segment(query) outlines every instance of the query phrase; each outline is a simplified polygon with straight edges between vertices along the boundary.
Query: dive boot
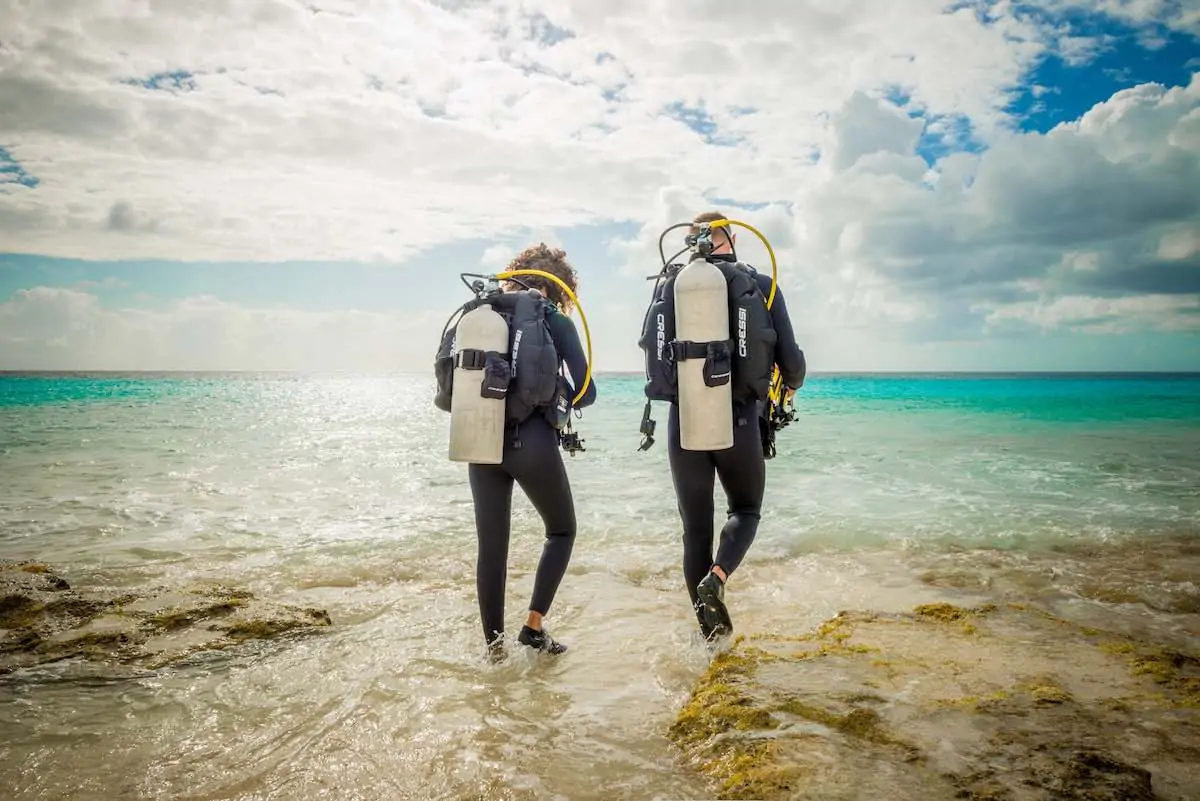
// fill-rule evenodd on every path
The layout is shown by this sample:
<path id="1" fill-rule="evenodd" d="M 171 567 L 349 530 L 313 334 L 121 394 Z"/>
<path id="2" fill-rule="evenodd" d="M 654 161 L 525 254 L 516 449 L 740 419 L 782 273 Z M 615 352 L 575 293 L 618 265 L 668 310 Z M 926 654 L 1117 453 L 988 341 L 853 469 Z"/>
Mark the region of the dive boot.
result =
<path id="1" fill-rule="evenodd" d="M 723 600 L 724 594 L 724 585 L 714 571 L 710 571 L 696 587 L 706 624 L 711 636 L 724 636 L 732 633 L 733 627 L 726 607 Z"/>
<path id="2" fill-rule="evenodd" d="M 556 641 L 543 629 L 539 631 L 524 625 L 517 640 L 521 643 L 533 648 L 538 651 L 557 655 L 567 651 L 567 646 Z"/>
<path id="3" fill-rule="evenodd" d="M 506 660 L 507 656 L 503 635 L 501 635 L 486 644 L 486 657 L 489 662 L 493 664 L 497 664 Z"/>

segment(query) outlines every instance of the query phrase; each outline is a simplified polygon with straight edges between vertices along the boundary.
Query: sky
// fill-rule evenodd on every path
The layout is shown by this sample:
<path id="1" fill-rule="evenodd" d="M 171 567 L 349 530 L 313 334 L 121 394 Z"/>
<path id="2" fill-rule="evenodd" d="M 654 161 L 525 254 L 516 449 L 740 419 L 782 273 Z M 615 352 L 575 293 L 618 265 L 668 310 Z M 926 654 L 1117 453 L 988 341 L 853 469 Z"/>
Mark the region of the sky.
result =
<path id="1" fill-rule="evenodd" d="M 811 371 L 1034 370 L 1200 370 L 1200 6 L 1189 0 L 875 1 L 549 0 L 10 0 L 0 6 L 0 369 L 430 371 L 442 324 L 468 296 L 459 273 L 500 270 L 523 247 L 541 241 L 563 247 L 577 270 L 596 371 L 639 371 L 644 363 L 637 344 L 663 228 L 713 209 L 758 229 L 775 250 L 779 283 Z M 771 271 L 769 253 L 751 230 L 739 228 L 738 254 L 761 270 Z M 683 247 L 678 229 L 667 239 L 668 255 Z"/>

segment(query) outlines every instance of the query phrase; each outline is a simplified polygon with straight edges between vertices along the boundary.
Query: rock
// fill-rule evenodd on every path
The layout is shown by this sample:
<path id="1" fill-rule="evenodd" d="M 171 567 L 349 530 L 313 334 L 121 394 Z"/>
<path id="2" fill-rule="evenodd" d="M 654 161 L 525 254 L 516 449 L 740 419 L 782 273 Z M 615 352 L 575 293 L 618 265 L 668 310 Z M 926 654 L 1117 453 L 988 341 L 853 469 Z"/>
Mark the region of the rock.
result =
<path id="1" fill-rule="evenodd" d="M 284 605 L 257 598 L 247 591 L 216 585 L 199 585 L 109 596 L 98 593 L 81 593 L 41 563 L 0 562 L 0 674 L 24 667 L 71 658 L 117 662 L 142 667 L 160 667 L 204 650 L 220 650 L 248 640 L 273 638 L 286 633 L 310 633 L 332 624 L 328 614 L 320 609 Z"/>
<path id="2" fill-rule="evenodd" d="M 906 614 L 844 612 L 807 634 L 739 636 L 727 650 L 716 655 L 669 732 L 686 757 L 715 782 L 720 797 L 771 799 L 1084 799 L 1137 801 L 1200 798 L 1200 658 L 1102 630 L 1077 625 L 1026 604 L 1004 604 L 965 608 L 942 603 L 920 606 Z"/>

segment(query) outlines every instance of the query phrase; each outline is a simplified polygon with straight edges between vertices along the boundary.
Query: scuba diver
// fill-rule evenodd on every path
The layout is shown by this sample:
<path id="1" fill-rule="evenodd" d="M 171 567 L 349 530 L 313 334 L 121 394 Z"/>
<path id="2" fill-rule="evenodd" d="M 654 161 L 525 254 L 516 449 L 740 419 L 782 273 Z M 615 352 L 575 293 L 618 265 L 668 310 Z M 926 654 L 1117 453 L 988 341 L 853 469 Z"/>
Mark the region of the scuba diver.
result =
<path id="1" fill-rule="evenodd" d="M 502 352 L 486 349 L 486 365 L 474 367 L 483 373 L 484 393 L 502 404 L 503 445 L 497 427 L 493 458 L 456 457 L 453 431 L 451 437 L 452 460 L 467 461 L 478 543 L 476 582 L 479 610 L 489 657 L 493 662 L 505 659 L 505 598 L 513 485 L 518 483 L 545 524 L 545 537 L 526 618 L 517 641 L 540 652 L 559 654 L 568 649 L 548 634 L 543 623 L 568 567 L 576 534 L 576 515 L 569 481 L 559 446 L 572 452 L 582 449 L 576 436 L 572 445 L 563 433 L 564 420 L 569 431 L 569 413 L 595 403 L 596 387 L 575 326 L 569 315 L 578 279 L 564 251 L 540 243 L 521 251 L 497 277 L 502 294 L 485 300 L 503 313 L 508 325 L 507 345 Z M 451 412 L 451 370 L 479 350 L 460 353 L 464 316 L 456 329 L 445 331 L 435 366 L 439 385 L 435 406 Z M 495 365 L 502 374 L 503 389 L 490 396 L 485 393 Z M 464 392 L 465 386 L 458 388 L 462 405 L 479 402 L 481 392 Z M 489 434 L 474 430 L 467 434 L 493 448 Z M 572 381 L 560 373 L 564 361 Z M 475 417 L 463 426 L 480 426 Z M 539 272 L 557 280 L 530 274 Z M 587 381 L 582 393 L 577 385 Z"/>
<path id="2" fill-rule="evenodd" d="M 693 251 L 691 262 L 702 259 L 718 268 L 721 274 L 707 279 L 706 295 L 696 301 L 695 281 L 687 289 L 679 286 L 687 267 L 666 280 L 648 310 L 640 344 L 647 357 L 646 411 L 642 426 L 644 451 L 653 443 L 650 400 L 668 400 L 668 458 L 683 529 L 683 571 L 694 612 L 706 641 L 732 633 L 733 627 L 725 602 L 725 585 L 745 557 L 757 533 L 765 487 L 765 460 L 774 456 L 774 431 L 792 418 L 780 412 L 804 383 L 807 368 L 803 350 L 797 345 L 784 298 L 772 276 L 764 275 L 737 260 L 734 250 L 737 236 L 724 225 L 706 225 L 727 219 L 718 212 L 705 212 L 693 218 L 686 241 Z M 727 519 L 714 557 L 714 479 L 719 477 L 727 500 Z M 710 337 L 696 335 L 697 321 L 715 334 Z M 690 325 L 692 333 L 683 336 L 683 325 Z M 717 386 L 726 394 L 714 394 Z"/>

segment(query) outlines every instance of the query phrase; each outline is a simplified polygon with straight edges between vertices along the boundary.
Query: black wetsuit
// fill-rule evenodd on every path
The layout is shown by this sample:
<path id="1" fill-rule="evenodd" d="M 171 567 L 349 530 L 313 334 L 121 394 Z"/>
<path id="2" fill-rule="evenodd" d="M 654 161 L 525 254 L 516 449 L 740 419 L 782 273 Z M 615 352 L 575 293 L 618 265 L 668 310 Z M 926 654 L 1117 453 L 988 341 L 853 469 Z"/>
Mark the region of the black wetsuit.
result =
<path id="1" fill-rule="evenodd" d="M 477 594 L 485 641 L 491 643 L 505 631 L 504 618 L 507 561 L 510 537 L 512 492 L 515 479 L 542 518 L 546 538 L 537 570 L 529 609 L 544 615 L 548 612 L 569 562 L 576 533 L 576 519 L 572 495 L 556 431 L 539 408 L 515 428 L 521 447 L 514 447 L 512 430 L 506 432 L 503 459 L 500 465 L 469 464 L 468 473 L 474 504 L 478 546 L 477 571 Z M 553 309 L 547 315 L 547 323 L 556 349 L 568 368 L 572 381 L 581 382 L 587 368 L 586 357 L 574 325 L 569 317 Z M 596 400 L 594 378 L 574 408 L 586 408 Z M 577 385 L 570 388 L 572 398 L 578 391 Z"/>
<path id="2" fill-rule="evenodd" d="M 683 525 L 683 568 L 688 591 L 702 627 L 706 624 L 699 608 L 697 585 L 716 564 L 729 576 L 738 568 L 756 536 L 765 486 L 765 460 L 759 422 L 764 413 L 764 402 L 752 400 L 734 407 L 734 445 L 730 448 L 717 451 L 691 451 L 681 449 L 677 403 L 670 403 L 668 421 L 668 455 L 679 511 Z M 803 385 L 806 374 L 806 358 L 797 343 L 782 291 L 777 286 L 771 309 L 772 320 L 777 336 L 775 359 L 787 388 L 796 389 Z M 718 476 L 727 497 L 727 521 L 721 532 L 717 554 L 713 556 L 714 486 Z M 770 291 L 771 276 L 758 273 L 756 278 L 765 298 Z M 731 254 L 709 257 L 733 261 Z"/>

